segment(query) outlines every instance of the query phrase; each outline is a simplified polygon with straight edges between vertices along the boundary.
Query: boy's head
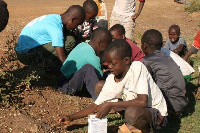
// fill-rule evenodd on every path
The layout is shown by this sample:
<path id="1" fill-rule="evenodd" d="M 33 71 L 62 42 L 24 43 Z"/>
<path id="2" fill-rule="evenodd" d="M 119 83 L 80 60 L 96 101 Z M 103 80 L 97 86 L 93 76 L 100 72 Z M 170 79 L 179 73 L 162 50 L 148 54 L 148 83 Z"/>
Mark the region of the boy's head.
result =
<path id="1" fill-rule="evenodd" d="M 86 0 L 83 4 L 83 8 L 85 12 L 86 16 L 86 21 L 89 22 L 97 16 L 98 12 L 98 7 L 95 1 L 91 0 Z"/>
<path id="2" fill-rule="evenodd" d="M 112 36 L 112 40 L 119 39 L 125 39 L 125 28 L 120 24 L 116 24 L 112 26 L 109 30 Z"/>
<path id="3" fill-rule="evenodd" d="M 141 46 L 142 50 L 146 56 L 147 55 L 148 55 L 152 53 L 156 50 L 160 50 L 162 46 L 163 42 L 163 38 L 161 33 L 158 30 L 152 29 L 148 30 L 143 34 L 141 41 L 142 45 Z"/>
<path id="4" fill-rule="evenodd" d="M 76 28 L 79 25 L 83 23 L 84 20 L 85 22 L 85 17 L 86 17 L 84 9 L 79 5 L 73 5 L 71 6 L 70 6 L 66 12 L 61 15 L 63 23 L 66 27 L 68 30 L 72 30 Z"/>
<path id="5" fill-rule="evenodd" d="M 170 41 L 173 43 L 176 43 L 178 41 L 180 34 L 180 27 L 177 25 L 171 25 L 169 28 L 168 32 Z"/>
<path id="6" fill-rule="evenodd" d="M 108 46 L 104 54 L 105 58 L 106 63 L 107 61 L 108 67 L 110 72 L 116 76 L 114 77 L 119 77 L 117 78 L 123 77 L 125 76 L 129 68 L 131 63 L 131 59 L 132 53 L 131 48 L 127 41 L 126 41 L 123 39 L 117 39 L 113 41 L 108 45 Z"/>
<path id="7" fill-rule="evenodd" d="M 0 0 L 0 32 L 5 28 L 8 22 L 9 16 L 9 11 L 8 13 L 7 5 L 4 1 Z"/>
<path id="8" fill-rule="evenodd" d="M 104 52 L 109 43 L 112 41 L 112 38 L 110 33 L 107 29 L 103 28 L 97 28 L 97 30 L 96 28 L 92 34 L 91 39 L 89 43 L 93 48 L 98 56 L 100 56 L 101 53 Z"/>

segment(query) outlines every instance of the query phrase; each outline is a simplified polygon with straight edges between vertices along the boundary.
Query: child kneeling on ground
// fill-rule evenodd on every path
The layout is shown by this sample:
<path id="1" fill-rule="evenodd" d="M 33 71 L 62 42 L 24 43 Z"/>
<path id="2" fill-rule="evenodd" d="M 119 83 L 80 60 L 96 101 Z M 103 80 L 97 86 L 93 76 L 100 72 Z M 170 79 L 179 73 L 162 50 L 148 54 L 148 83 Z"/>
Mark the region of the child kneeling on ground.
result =
<path id="1" fill-rule="evenodd" d="M 93 33 L 91 37 L 91 39 L 89 43 L 83 42 L 79 44 L 72 50 L 63 64 L 62 68 L 61 66 L 62 75 L 60 78 L 58 85 L 60 91 L 61 91 L 68 94 L 74 95 L 76 92 L 81 90 L 85 82 L 88 91 L 91 95 L 94 101 L 95 100 L 96 100 L 97 96 L 95 93 L 94 88 L 95 84 L 102 78 L 103 74 L 101 68 L 99 56 L 106 48 L 109 43 L 111 42 L 112 38 L 110 33 L 107 29 L 101 28 L 97 28 Z"/>
<path id="2" fill-rule="evenodd" d="M 83 110 L 73 114 L 67 116 L 59 117 L 58 121 L 61 123 L 68 123 L 76 119 L 87 116 L 89 114 L 97 112 L 97 118 L 102 118 L 106 116 L 112 109 L 118 108 L 125 109 L 125 119 L 128 127 L 131 131 L 136 128 L 140 130 L 144 133 L 146 133 L 152 130 L 156 129 L 157 125 L 162 127 L 166 125 L 167 107 L 166 102 L 160 90 L 156 84 L 153 80 L 150 74 L 144 65 L 138 61 L 134 61 L 131 65 L 131 48 L 129 44 L 125 40 L 121 39 L 117 39 L 110 43 L 107 48 L 105 52 L 105 59 L 108 64 L 108 68 L 111 73 L 107 78 L 105 84 L 102 89 L 98 97 L 95 102 L 88 107 Z M 117 100 L 122 98 L 123 102 Z"/>

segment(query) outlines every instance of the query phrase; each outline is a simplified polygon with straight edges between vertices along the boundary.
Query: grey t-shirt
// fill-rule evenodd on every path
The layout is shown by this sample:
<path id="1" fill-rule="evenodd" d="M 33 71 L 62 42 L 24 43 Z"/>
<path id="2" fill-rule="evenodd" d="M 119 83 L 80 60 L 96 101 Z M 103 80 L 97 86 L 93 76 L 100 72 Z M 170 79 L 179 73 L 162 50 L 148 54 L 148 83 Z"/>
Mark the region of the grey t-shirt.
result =
<path id="1" fill-rule="evenodd" d="M 169 50 L 173 50 L 177 48 L 180 44 L 184 44 L 187 51 L 188 49 L 185 39 L 180 37 L 178 41 L 177 42 L 173 44 L 170 40 L 170 39 L 167 40 L 165 46 L 163 47 Z"/>
<path id="2" fill-rule="evenodd" d="M 173 60 L 172 58 L 168 56 L 163 52 L 159 50 L 158 50 L 153 53 L 153 54 L 145 56 L 142 61 L 152 76 L 155 82 L 161 90 L 162 91 L 167 103 L 168 107 L 171 111 L 182 111 L 186 105 L 187 105 L 188 101 L 185 95 L 186 93 L 186 88 L 185 81 L 179 67 L 177 65 Z"/>

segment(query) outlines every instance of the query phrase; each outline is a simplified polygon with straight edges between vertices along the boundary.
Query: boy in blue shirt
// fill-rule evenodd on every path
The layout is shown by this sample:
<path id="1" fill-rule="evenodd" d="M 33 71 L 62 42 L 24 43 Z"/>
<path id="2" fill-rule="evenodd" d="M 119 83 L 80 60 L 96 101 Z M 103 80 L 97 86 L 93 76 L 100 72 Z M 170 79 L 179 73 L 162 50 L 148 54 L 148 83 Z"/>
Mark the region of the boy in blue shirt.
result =
<path id="1" fill-rule="evenodd" d="M 68 52 L 74 47 L 72 46 L 66 46 L 64 42 L 64 34 L 68 32 L 69 30 L 73 30 L 74 29 L 85 20 L 85 14 L 84 10 L 81 6 L 77 5 L 72 5 L 74 6 L 69 7 L 67 11 L 61 15 L 57 14 L 44 15 L 35 19 L 26 25 L 23 29 L 19 37 L 15 50 L 17 53 L 19 59 L 22 63 L 29 64 L 34 58 L 43 59 L 47 57 L 51 57 L 48 55 L 53 55 L 58 57 L 61 62 L 65 62 L 67 52 Z M 74 45 L 76 44 L 71 44 Z"/>
<path id="2" fill-rule="evenodd" d="M 101 70 L 101 66 L 99 57 L 102 52 L 106 49 L 107 45 L 111 42 L 112 38 L 110 33 L 107 29 L 101 28 L 95 29 L 92 35 L 89 43 L 83 42 L 79 44 L 72 50 L 63 64 L 61 68 L 62 74 L 58 83 L 59 90 L 65 93 L 74 95 L 76 92 L 81 90 L 83 86 L 84 82 L 86 85 L 86 87 L 88 91 L 91 95 L 94 101 L 97 97 L 97 96 L 94 91 L 94 87 L 95 85 L 103 75 L 102 71 Z"/>

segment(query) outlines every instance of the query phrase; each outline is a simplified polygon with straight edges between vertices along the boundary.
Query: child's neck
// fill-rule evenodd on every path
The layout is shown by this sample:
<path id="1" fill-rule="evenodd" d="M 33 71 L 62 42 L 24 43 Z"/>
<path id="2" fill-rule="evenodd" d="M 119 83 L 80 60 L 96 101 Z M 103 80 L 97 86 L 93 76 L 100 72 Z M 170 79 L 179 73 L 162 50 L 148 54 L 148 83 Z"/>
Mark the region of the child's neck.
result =
<path id="1" fill-rule="evenodd" d="M 125 71 L 118 75 L 114 75 L 116 76 L 114 78 L 115 82 L 119 82 L 123 80 L 127 73 L 130 67 L 131 66 L 127 66 L 127 68 L 125 68 Z"/>

